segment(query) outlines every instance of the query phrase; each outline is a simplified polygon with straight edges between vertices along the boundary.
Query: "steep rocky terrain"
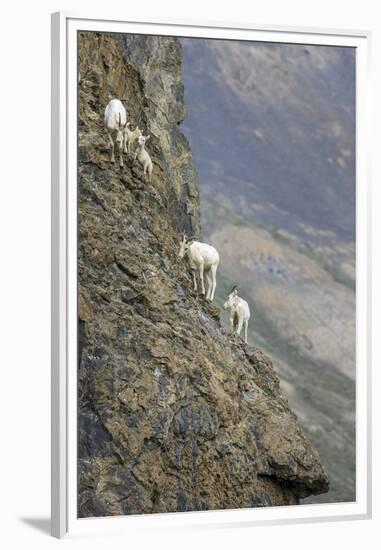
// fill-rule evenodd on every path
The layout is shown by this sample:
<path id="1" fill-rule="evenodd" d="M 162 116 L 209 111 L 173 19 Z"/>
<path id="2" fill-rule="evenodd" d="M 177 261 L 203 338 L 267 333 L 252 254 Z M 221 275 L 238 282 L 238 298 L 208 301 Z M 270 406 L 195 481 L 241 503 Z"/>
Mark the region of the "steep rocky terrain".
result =
<path id="1" fill-rule="evenodd" d="M 249 342 L 261 347 L 272 359 L 281 379 L 281 386 L 307 433 L 318 449 L 330 479 L 330 493 L 309 498 L 309 502 L 355 501 L 355 343 L 356 339 L 355 302 L 355 52 L 353 48 L 271 43 L 181 39 L 184 51 L 183 75 L 188 113 L 183 125 L 185 134 L 189 137 L 199 176 L 203 239 L 217 246 L 222 254 L 216 297 L 217 305 L 224 301 L 233 280 L 250 304 L 252 315 L 249 327 Z M 225 315 L 221 318 L 226 325 L 229 318 Z"/>
<path id="2" fill-rule="evenodd" d="M 192 291 L 191 278 L 177 254 L 182 232 L 200 234 L 198 183 L 190 147 L 179 126 L 185 117 L 184 91 L 181 75 L 182 51 L 177 39 L 90 33 L 79 33 L 79 121 L 78 276 L 79 286 L 78 415 L 79 485 L 78 504 L 80 517 L 297 504 L 300 498 L 328 491 L 328 481 L 317 451 L 313 448 L 279 388 L 279 380 L 269 359 L 257 348 L 245 346 L 241 340 L 227 334 L 220 322 L 220 309 Z M 123 169 L 111 164 L 102 120 L 105 107 L 111 97 L 127 98 L 126 105 L 130 119 L 152 137 L 147 146 L 154 163 L 152 184 L 144 183 L 140 167 L 128 161 Z"/>

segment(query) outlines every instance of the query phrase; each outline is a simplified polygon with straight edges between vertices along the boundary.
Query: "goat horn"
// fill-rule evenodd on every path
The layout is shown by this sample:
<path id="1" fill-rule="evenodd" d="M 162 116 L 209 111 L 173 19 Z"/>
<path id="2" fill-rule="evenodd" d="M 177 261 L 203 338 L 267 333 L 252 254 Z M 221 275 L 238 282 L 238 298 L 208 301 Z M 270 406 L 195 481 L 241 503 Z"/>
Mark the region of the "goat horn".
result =
<path id="1" fill-rule="evenodd" d="M 121 125 L 121 116 L 120 111 L 118 115 L 119 115 L 119 129 Z"/>
<path id="2" fill-rule="evenodd" d="M 198 238 L 195 236 L 189 236 L 191 237 L 186 237 L 187 242 L 188 241 L 191 240 Z"/>
<path id="3" fill-rule="evenodd" d="M 230 294 L 235 290 L 237 289 L 237 285 L 234 285 L 231 290 L 229 294 Z"/>

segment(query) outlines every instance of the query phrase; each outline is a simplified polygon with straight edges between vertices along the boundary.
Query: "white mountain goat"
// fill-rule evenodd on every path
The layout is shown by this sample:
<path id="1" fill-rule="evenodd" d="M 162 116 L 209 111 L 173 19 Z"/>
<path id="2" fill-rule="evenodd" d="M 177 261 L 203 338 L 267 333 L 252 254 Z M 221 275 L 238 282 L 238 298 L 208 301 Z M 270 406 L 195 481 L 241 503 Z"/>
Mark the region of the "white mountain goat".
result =
<path id="1" fill-rule="evenodd" d="M 130 155 L 134 154 L 134 159 L 135 157 L 135 147 L 137 140 L 141 135 L 142 137 L 142 133 L 138 125 L 133 131 L 127 126 L 124 131 L 125 133 L 124 152 L 129 154 Z"/>
<path id="2" fill-rule="evenodd" d="M 230 309 L 230 326 L 232 333 L 236 328 L 236 332 L 239 336 L 244 324 L 244 340 L 247 344 L 247 338 L 248 322 L 250 318 L 250 311 L 248 303 L 244 300 L 238 296 L 238 292 L 235 285 L 231 291 L 226 301 L 223 306 L 224 309 Z"/>
<path id="3" fill-rule="evenodd" d="M 151 181 L 152 174 L 153 168 L 153 164 L 151 159 L 148 153 L 145 148 L 145 144 L 150 136 L 146 136 L 140 135 L 137 139 L 137 146 L 135 156 L 140 164 L 143 168 L 145 181 Z M 148 178 L 146 177 L 148 173 Z"/>
<path id="4" fill-rule="evenodd" d="M 202 294 L 205 295 L 204 276 L 205 275 L 208 285 L 206 298 L 213 301 L 216 285 L 216 274 L 220 259 L 218 251 L 213 247 L 207 244 L 193 240 L 193 237 L 188 238 L 184 235 L 180 245 L 179 257 L 182 258 L 187 257 L 192 271 L 194 287 L 194 290 L 197 291 L 197 285 L 196 272 L 198 269 L 201 283 Z"/>
<path id="5" fill-rule="evenodd" d="M 127 135 L 126 134 L 130 123 L 127 120 L 127 115 L 126 110 L 122 103 L 119 99 L 112 99 L 106 107 L 104 117 L 104 125 L 109 139 L 111 150 L 111 162 L 114 163 L 115 161 L 114 146 L 113 135 L 116 135 L 115 139 L 119 146 L 119 163 L 122 168 L 123 166 L 123 152 L 125 152 Z"/>

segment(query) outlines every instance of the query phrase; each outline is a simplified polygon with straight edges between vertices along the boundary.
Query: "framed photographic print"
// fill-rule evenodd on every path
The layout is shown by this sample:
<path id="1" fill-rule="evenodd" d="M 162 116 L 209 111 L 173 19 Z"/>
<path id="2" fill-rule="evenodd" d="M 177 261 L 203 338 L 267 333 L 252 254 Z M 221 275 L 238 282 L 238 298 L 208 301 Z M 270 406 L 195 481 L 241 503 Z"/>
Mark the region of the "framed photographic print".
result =
<path id="1" fill-rule="evenodd" d="M 236 525 L 363 518 L 371 514 L 370 415 L 370 291 L 368 143 L 369 41 L 368 32 L 176 21 L 129 21 L 113 17 L 102 19 L 60 13 L 52 15 L 52 261 L 52 532 L 54 536 L 123 532 L 135 527 Z"/>

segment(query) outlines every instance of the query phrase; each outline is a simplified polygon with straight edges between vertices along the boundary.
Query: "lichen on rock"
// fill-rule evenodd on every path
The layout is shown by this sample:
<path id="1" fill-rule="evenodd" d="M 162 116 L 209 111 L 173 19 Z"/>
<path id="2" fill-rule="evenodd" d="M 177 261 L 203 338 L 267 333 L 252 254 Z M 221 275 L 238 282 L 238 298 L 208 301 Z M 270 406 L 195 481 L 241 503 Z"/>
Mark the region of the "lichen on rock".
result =
<path id="1" fill-rule="evenodd" d="M 79 33 L 79 70 L 78 279 L 79 283 L 78 378 L 78 471 L 79 479 L 78 508 L 80 517 L 268 506 L 297 504 L 301 497 L 328 491 L 328 480 L 316 451 L 311 445 L 279 389 L 279 382 L 270 360 L 259 350 L 226 333 L 220 322 L 218 308 L 193 291 L 191 277 L 177 255 L 182 232 L 200 234 L 200 209 L 197 176 L 189 144 L 179 127 L 186 114 L 181 70 L 182 50 L 176 38 L 84 32 Z M 152 183 L 145 183 L 140 167 L 130 161 L 122 168 L 111 164 L 103 122 L 104 108 L 112 97 L 125 98 L 128 117 L 151 137 L 149 152 L 154 164 Z"/>

